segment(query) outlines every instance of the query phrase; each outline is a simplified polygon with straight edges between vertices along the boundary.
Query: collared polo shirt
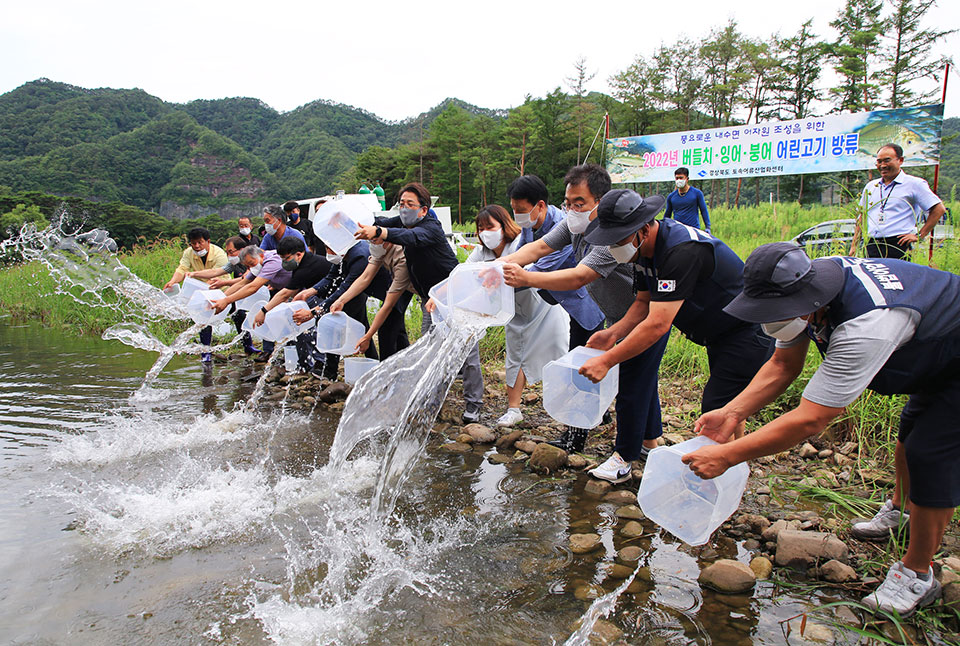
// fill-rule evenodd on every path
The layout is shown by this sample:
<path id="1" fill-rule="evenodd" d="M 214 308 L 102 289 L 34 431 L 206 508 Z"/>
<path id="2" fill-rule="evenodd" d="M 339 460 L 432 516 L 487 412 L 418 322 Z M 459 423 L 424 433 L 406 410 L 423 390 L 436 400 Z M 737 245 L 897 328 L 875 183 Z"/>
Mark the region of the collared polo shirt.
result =
<path id="1" fill-rule="evenodd" d="M 927 212 L 942 200 L 931 191 L 926 181 L 921 178 L 909 175 L 902 171 L 889 184 L 884 185 L 881 179 L 868 182 L 861 196 L 861 205 L 867 209 L 868 223 L 868 236 L 872 238 L 887 238 L 917 232 L 917 219 L 921 212 Z"/>

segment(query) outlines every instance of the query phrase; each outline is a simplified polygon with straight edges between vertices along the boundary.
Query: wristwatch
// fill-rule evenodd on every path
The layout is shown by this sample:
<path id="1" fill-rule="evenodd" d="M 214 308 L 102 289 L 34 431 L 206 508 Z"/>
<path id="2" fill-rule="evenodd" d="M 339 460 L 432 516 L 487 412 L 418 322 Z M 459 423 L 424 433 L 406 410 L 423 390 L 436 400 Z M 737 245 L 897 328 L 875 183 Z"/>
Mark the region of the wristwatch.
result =
<path id="1" fill-rule="evenodd" d="M 267 308 L 264 306 L 263 306 L 260 308 L 262 313 L 267 314 L 268 312 Z"/>
<path id="2" fill-rule="evenodd" d="M 380 238 L 382 235 L 382 228 L 379 226 L 377 226 L 375 232 L 375 238 Z"/>

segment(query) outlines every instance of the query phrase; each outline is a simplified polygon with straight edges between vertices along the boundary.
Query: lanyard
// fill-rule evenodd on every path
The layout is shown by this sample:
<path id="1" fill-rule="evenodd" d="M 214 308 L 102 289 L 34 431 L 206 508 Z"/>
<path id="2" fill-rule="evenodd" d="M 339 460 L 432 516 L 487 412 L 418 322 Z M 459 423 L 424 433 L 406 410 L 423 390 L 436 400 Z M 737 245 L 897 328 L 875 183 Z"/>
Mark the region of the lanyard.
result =
<path id="1" fill-rule="evenodd" d="M 880 195 L 880 213 L 879 222 L 882 223 L 884 222 L 884 217 L 885 205 L 892 195 L 895 184 L 894 180 L 890 182 L 890 188 L 885 199 L 884 199 L 883 195 L 884 187 L 882 180 L 878 183 L 878 187 Z"/>

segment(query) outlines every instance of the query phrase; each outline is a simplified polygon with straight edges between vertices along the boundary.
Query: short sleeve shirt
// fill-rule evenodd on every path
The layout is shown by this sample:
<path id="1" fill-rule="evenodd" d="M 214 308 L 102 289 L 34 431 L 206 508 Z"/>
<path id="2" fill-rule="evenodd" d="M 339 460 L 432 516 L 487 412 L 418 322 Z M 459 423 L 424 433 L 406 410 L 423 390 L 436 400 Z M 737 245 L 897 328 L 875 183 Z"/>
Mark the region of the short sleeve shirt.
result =
<path id="1" fill-rule="evenodd" d="M 393 293 L 406 291 L 415 292 L 412 284 L 407 267 L 405 254 L 401 246 L 391 244 L 384 254 L 381 258 L 376 259 L 371 255 L 367 263 L 379 267 L 384 267 L 390 272 L 392 279 L 391 285 L 386 292 Z"/>
<path id="2" fill-rule="evenodd" d="M 245 277 L 249 282 L 258 277 L 267 280 L 268 286 L 272 289 L 281 289 L 287 286 L 292 276 L 291 272 L 287 271 L 282 268 L 282 258 L 274 251 L 265 251 L 262 263 L 262 268 L 258 276 L 254 276 L 248 271 Z"/>
<path id="3" fill-rule="evenodd" d="M 203 257 L 198 256 L 189 245 L 183 252 L 177 270 L 185 273 L 205 270 L 215 268 L 221 268 L 229 263 L 226 252 L 218 246 L 210 243 L 207 255 Z"/>
<path id="4" fill-rule="evenodd" d="M 713 274 L 715 267 L 715 258 L 709 245 L 690 241 L 677 245 L 666 251 L 656 271 L 656 282 L 664 281 L 670 285 L 670 289 L 662 290 L 650 290 L 649 279 L 637 281 L 638 291 L 650 291 L 650 301 L 668 302 L 689 299 L 700 281 L 708 279 Z"/>
<path id="5" fill-rule="evenodd" d="M 901 171 L 888 185 L 884 185 L 881 179 L 868 182 L 861 196 L 861 205 L 868 210 L 868 236 L 875 238 L 892 237 L 917 232 L 916 222 L 920 212 L 926 212 L 941 202 L 941 198 L 931 191 L 926 181 Z"/>

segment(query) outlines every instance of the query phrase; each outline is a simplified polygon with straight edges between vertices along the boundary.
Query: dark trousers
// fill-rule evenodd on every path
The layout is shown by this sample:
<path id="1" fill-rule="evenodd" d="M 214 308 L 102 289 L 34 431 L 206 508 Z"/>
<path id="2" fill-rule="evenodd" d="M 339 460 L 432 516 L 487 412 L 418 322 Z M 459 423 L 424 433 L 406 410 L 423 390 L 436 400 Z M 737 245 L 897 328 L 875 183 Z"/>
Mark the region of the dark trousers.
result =
<path id="1" fill-rule="evenodd" d="M 343 312 L 351 318 L 362 323 L 365 331 L 369 330 L 369 322 L 366 307 L 367 294 L 361 294 L 348 302 L 343 308 Z M 323 372 L 323 377 L 333 380 L 337 377 L 340 359 L 340 355 L 328 353 L 326 353 Z M 368 358 L 379 360 L 379 356 L 375 345 L 371 343 L 364 355 Z"/>
<path id="2" fill-rule="evenodd" d="M 205 346 L 210 346 L 212 343 L 212 334 L 213 330 L 212 326 L 206 326 L 200 330 L 199 335 L 199 339 L 201 344 Z"/>
<path id="3" fill-rule="evenodd" d="M 898 241 L 900 236 L 892 236 L 894 237 L 874 238 L 870 238 L 867 243 L 866 250 L 867 257 L 872 258 L 884 258 L 901 259 L 912 249 L 912 243 L 901 245 Z"/>
<path id="4" fill-rule="evenodd" d="M 386 320 L 378 331 L 379 350 L 382 360 L 410 346 L 405 325 L 405 313 L 412 296 L 409 291 L 402 294 L 396 305 L 390 312 Z"/>
<path id="5" fill-rule="evenodd" d="M 775 341 L 763 333 L 759 325 L 753 324 L 739 327 L 720 338 L 713 340 L 706 345 L 710 375 L 703 392 L 701 409 L 703 413 L 723 407 L 739 394 L 752 380 L 761 367 L 771 356 L 775 348 Z"/>
<path id="6" fill-rule="evenodd" d="M 585 346 L 590 337 L 595 333 L 604 329 L 604 322 L 597 327 L 591 330 L 586 330 L 572 317 L 570 317 L 569 326 L 569 349 L 571 350 L 579 346 Z"/>
<path id="7" fill-rule="evenodd" d="M 242 327 L 247 315 L 247 310 L 237 310 L 236 308 L 231 317 L 235 325 L 235 327 L 238 333 L 242 332 Z M 245 332 L 242 339 L 244 348 L 252 348 L 252 338 L 250 334 Z"/>
<path id="8" fill-rule="evenodd" d="M 669 331 L 655 343 L 641 354 L 619 364 L 619 388 L 615 405 L 617 420 L 617 429 L 615 443 L 615 449 L 625 461 L 639 460 L 644 440 L 657 439 L 662 433 L 661 409 L 658 391 L 658 376 L 660 364 L 670 335 Z"/>

